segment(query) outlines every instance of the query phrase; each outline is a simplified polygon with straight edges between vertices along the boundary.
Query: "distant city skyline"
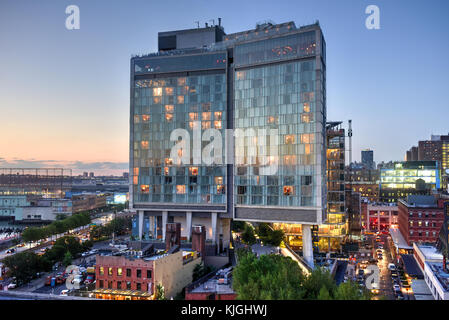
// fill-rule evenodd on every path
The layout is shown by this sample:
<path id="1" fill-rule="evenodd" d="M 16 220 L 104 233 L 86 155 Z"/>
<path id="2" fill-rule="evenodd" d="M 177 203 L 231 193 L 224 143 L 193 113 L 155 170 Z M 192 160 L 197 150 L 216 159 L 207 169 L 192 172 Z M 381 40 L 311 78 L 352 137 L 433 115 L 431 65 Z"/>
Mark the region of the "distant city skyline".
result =
<path id="1" fill-rule="evenodd" d="M 449 23 L 445 15 L 449 10 L 449 2 L 441 0 L 411 4 L 407 1 L 295 1 L 231 1 L 226 4 L 193 0 L 187 3 L 178 1 L 151 2 L 139 0 L 124 2 L 98 1 L 24 1 L 3 0 L 0 4 L 0 112 L 3 120 L 0 127 L 0 167 L 68 167 L 77 172 L 92 171 L 98 174 L 121 174 L 128 169 L 129 149 L 129 60 L 131 55 L 157 51 L 157 32 L 193 28 L 198 20 L 202 26 L 221 16 L 226 34 L 253 28 L 257 22 L 270 19 L 277 23 L 293 21 L 299 26 L 319 20 L 327 43 L 327 117 L 329 121 L 343 121 L 346 128 L 348 119 L 353 119 L 353 161 L 360 161 L 360 151 L 368 148 L 374 151 L 374 162 L 403 161 L 406 151 L 420 140 L 430 139 L 431 134 L 447 134 L 449 130 L 447 123 L 449 107 L 446 96 L 448 67 L 449 44 L 446 40 Z M 80 7 L 81 29 L 69 31 L 65 27 L 65 8 L 72 3 Z M 375 3 L 380 9 L 380 30 L 368 30 L 365 26 L 365 7 Z"/>

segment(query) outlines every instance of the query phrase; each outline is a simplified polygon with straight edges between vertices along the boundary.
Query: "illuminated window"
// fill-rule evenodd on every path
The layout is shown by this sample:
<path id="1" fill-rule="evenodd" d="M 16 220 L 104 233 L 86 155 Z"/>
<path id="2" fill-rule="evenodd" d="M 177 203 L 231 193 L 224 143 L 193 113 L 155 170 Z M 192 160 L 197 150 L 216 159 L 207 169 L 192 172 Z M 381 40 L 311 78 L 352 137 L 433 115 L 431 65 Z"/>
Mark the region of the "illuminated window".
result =
<path id="1" fill-rule="evenodd" d="M 113 270 L 112 269 L 114 268 L 110 267 L 108 269 L 108 275 L 112 276 Z"/>
<path id="2" fill-rule="evenodd" d="M 99 269 L 100 275 L 104 275 L 104 267 L 100 267 Z"/>
<path id="3" fill-rule="evenodd" d="M 288 196 L 293 195 L 294 188 L 292 187 L 294 186 L 284 186 L 283 188 L 283 192 L 285 196 Z"/>
<path id="4" fill-rule="evenodd" d="M 202 120 L 211 120 L 211 112 L 203 112 L 202 115 Z"/>
<path id="5" fill-rule="evenodd" d="M 189 170 L 189 174 L 195 176 L 199 175 L 198 174 L 198 167 L 190 167 Z"/>
<path id="6" fill-rule="evenodd" d="M 142 115 L 142 121 L 144 122 L 148 122 L 150 120 L 150 116 L 148 115 Z"/>
<path id="7" fill-rule="evenodd" d="M 209 121 L 202 121 L 202 129 L 207 129 L 211 128 L 211 122 Z"/>
<path id="8" fill-rule="evenodd" d="M 169 167 L 164 167 L 164 173 L 165 175 L 169 175 Z"/>
<path id="9" fill-rule="evenodd" d="M 178 97 L 177 95 L 177 103 L 179 104 L 183 104 L 184 102 L 184 96 L 183 95 L 179 95 Z"/>
<path id="10" fill-rule="evenodd" d="M 138 175 L 139 173 L 139 169 L 140 168 L 136 167 L 133 169 L 134 175 Z"/>
<path id="11" fill-rule="evenodd" d="M 149 146 L 149 142 L 147 141 L 141 141 L 141 148 L 144 149 L 148 149 Z"/>
<path id="12" fill-rule="evenodd" d="M 141 188 L 141 193 L 149 193 L 149 185 L 141 185 L 140 190 Z"/>
<path id="13" fill-rule="evenodd" d="M 177 185 L 176 188 L 176 193 L 179 194 L 185 194 L 186 186 L 184 185 Z"/>
<path id="14" fill-rule="evenodd" d="M 198 113 L 194 112 L 190 112 L 192 113 L 189 113 L 189 119 L 193 121 L 198 120 Z"/>
<path id="15" fill-rule="evenodd" d="M 267 121 L 269 124 L 273 124 L 277 123 L 277 117 L 271 116 L 269 116 Z"/>
<path id="16" fill-rule="evenodd" d="M 301 143 L 307 144 L 308 143 L 313 143 L 314 141 L 314 134 L 312 133 L 308 134 L 301 134 Z"/>
<path id="17" fill-rule="evenodd" d="M 165 165 L 172 165 L 173 164 L 173 160 L 170 158 L 165 158 Z"/>
<path id="18" fill-rule="evenodd" d="M 196 129 L 198 126 L 198 122 L 191 121 L 190 123 L 189 121 L 189 126 L 191 130 Z"/>
<path id="19" fill-rule="evenodd" d="M 158 87 L 154 88 L 153 89 L 153 96 L 155 97 L 162 96 L 162 88 Z"/>
<path id="20" fill-rule="evenodd" d="M 223 184 L 223 178 L 224 177 L 218 176 L 216 177 L 215 178 L 215 184 L 218 185 Z"/>
<path id="21" fill-rule="evenodd" d="M 305 113 L 309 113 L 310 111 L 310 104 L 308 103 L 304 103 L 303 106 L 303 110 Z"/>
<path id="22" fill-rule="evenodd" d="M 153 97 L 153 103 L 156 104 L 160 104 L 162 100 L 161 101 L 161 97 Z"/>
<path id="23" fill-rule="evenodd" d="M 222 127 L 222 122 L 220 121 L 214 121 L 214 127 L 217 129 L 221 129 Z"/>
<path id="24" fill-rule="evenodd" d="M 165 90 L 165 94 L 168 95 L 173 95 L 173 88 L 171 87 L 166 87 Z"/>
<path id="25" fill-rule="evenodd" d="M 165 115 L 165 119 L 169 122 L 171 122 L 173 118 L 173 114 L 166 113 L 168 114 Z"/>
<path id="26" fill-rule="evenodd" d="M 301 122 L 304 123 L 308 123 L 312 122 L 313 118 L 313 114 L 311 113 L 309 114 L 301 114 Z"/>
<path id="27" fill-rule="evenodd" d="M 134 176 L 133 179 L 133 184 L 136 185 L 138 184 L 138 176 Z"/>
<path id="28" fill-rule="evenodd" d="M 310 144 L 306 144 L 305 147 L 305 154 L 311 154 L 313 150 L 313 146 Z"/>
<path id="29" fill-rule="evenodd" d="M 134 123 L 136 123 L 136 124 L 140 122 L 140 116 L 139 115 L 135 115 L 134 118 Z"/>
<path id="30" fill-rule="evenodd" d="M 174 105 L 165 105 L 165 111 L 171 113 L 174 111 Z"/>
<path id="31" fill-rule="evenodd" d="M 286 135 L 285 138 L 285 144 L 293 144 L 295 141 L 295 136 L 293 135 Z"/>
<path id="32" fill-rule="evenodd" d="M 225 194 L 225 186 L 223 185 L 217 185 L 216 190 L 217 188 L 217 194 Z"/>
<path id="33" fill-rule="evenodd" d="M 214 112 L 214 116 L 215 120 L 222 120 L 222 112 Z"/>
<path id="34" fill-rule="evenodd" d="M 178 86 L 184 86 L 186 83 L 186 78 L 178 78 L 177 81 Z"/>
<path id="35" fill-rule="evenodd" d="M 117 274 L 118 276 L 122 276 L 122 270 L 123 272 L 122 268 L 118 267 L 120 268 L 117 268 Z"/>

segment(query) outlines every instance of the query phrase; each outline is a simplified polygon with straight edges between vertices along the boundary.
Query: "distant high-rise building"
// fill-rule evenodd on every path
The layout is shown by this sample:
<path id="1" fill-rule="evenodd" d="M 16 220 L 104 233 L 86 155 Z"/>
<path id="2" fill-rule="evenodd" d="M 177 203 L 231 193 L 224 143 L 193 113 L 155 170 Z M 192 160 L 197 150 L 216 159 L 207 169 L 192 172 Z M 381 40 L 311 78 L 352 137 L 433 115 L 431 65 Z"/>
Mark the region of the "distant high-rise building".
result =
<path id="1" fill-rule="evenodd" d="M 396 203 L 400 199 L 406 198 L 409 195 L 421 194 L 422 195 L 430 194 L 431 190 L 436 190 L 441 188 L 441 171 L 437 161 L 407 161 L 405 162 L 397 162 L 394 164 L 394 168 L 381 169 L 380 184 L 380 193 L 379 200 L 382 202 Z"/>
<path id="2" fill-rule="evenodd" d="M 370 169 L 374 169 L 374 163 L 373 150 L 367 149 L 361 151 L 361 161 L 366 167 Z"/>
<path id="3" fill-rule="evenodd" d="M 88 177 L 88 172 L 83 172 L 83 177 L 87 177 L 86 178 Z"/>
<path id="4" fill-rule="evenodd" d="M 89 175 L 89 177 L 93 178 L 94 176 L 94 172 L 90 172 Z"/>
<path id="5" fill-rule="evenodd" d="M 417 161 L 419 160 L 418 151 L 418 147 L 416 146 L 412 146 L 410 150 L 407 151 L 406 158 L 405 160 L 408 161 Z"/>

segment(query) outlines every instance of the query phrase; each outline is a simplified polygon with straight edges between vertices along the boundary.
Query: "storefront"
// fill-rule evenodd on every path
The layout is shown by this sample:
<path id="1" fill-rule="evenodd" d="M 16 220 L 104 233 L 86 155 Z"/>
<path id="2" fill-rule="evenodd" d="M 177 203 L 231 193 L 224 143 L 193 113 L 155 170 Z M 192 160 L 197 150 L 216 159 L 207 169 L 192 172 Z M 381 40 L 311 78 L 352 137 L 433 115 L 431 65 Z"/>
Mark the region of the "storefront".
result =
<path id="1" fill-rule="evenodd" d="M 112 300 L 154 300 L 155 296 L 147 292 L 132 290 L 126 290 L 104 289 L 96 289 L 91 292 L 97 299 Z"/>

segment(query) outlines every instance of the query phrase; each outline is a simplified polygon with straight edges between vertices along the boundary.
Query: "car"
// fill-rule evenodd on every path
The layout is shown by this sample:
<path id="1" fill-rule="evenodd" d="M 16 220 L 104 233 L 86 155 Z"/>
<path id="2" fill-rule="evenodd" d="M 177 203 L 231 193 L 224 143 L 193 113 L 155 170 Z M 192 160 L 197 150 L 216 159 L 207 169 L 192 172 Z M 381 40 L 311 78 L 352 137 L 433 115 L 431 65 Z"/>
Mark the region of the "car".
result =
<path id="1" fill-rule="evenodd" d="M 67 289 L 64 290 L 62 290 L 60 294 L 60 296 L 68 296 L 68 293 L 71 291 Z"/>
<path id="2" fill-rule="evenodd" d="M 382 254 L 380 254 L 377 256 L 378 260 L 382 260 L 383 258 Z"/>
<path id="3" fill-rule="evenodd" d="M 389 270 L 394 271 L 396 270 L 396 268 L 395 264 L 391 263 L 389 263 L 388 266 Z"/>
<path id="4" fill-rule="evenodd" d="M 15 251 L 15 249 L 13 248 L 6 250 L 6 254 L 14 253 Z"/>
<path id="5" fill-rule="evenodd" d="M 85 257 L 89 255 L 91 253 L 89 252 L 84 252 L 80 255 L 83 257 Z"/>
<path id="6" fill-rule="evenodd" d="M 359 269 L 358 271 L 358 275 L 361 276 L 365 275 L 364 274 L 364 270 L 363 269 Z"/>
<path id="7" fill-rule="evenodd" d="M 382 250 L 383 248 L 384 250 L 383 246 L 384 245 L 380 245 L 379 244 L 378 249 Z"/>
<path id="8" fill-rule="evenodd" d="M 392 277 L 397 278 L 399 277 L 398 273 L 396 271 L 392 271 L 391 274 Z"/>
<path id="9" fill-rule="evenodd" d="M 16 288 L 17 284 L 16 286 L 16 283 L 12 282 L 13 283 L 8 284 L 7 288 L 9 289 L 13 289 Z"/>
<path id="10" fill-rule="evenodd" d="M 89 284 L 93 283 L 95 279 L 94 275 L 88 275 L 85 281 L 84 282 L 85 284 Z"/>
<path id="11" fill-rule="evenodd" d="M 393 287 L 394 291 L 401 291 L 401 287 L 397 284 L 394 284 Z"/>

